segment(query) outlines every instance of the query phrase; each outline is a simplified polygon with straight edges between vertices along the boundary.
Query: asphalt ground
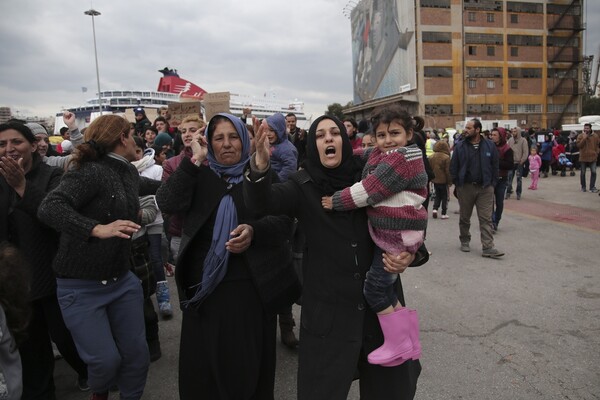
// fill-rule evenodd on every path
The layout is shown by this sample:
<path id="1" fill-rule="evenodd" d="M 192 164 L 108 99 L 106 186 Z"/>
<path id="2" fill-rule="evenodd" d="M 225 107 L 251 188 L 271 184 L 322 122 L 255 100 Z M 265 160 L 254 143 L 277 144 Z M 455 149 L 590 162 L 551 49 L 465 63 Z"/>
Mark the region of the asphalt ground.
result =
<path id="1" fill-rule="evenodd" d="M 451 198 L 448 220 L 430 219 L 426 243 L 432 253 L 430 261 L 422 267 L 409 269 L 402 277 L 408 306 L 418 309 L 420 316 L 423 370 L 418 384 L 417 399 L 496 399 L 501 400 L 600 399 L 600 220 L 600 195 L 580 192 L 578 176 L 540 178 L 538 191 L 527 190 L 530 178 L 524 178 L 522 200 L 516 200 L 515 195 L 505 202 L 505 212 L 495 237 L 495 246 L 507 254 L 500 260 L 482 258 L 475 212 L 471 225 L 472 240 L 470 253 L 459 252 L 457 199 Z M 180 312 L 176 310 L 174 319 L 159 323 L 163 357 L 151 364 L 144 399 L 178 399 L 177 376 Z M 296 399 L 297 354 L 278 343 L 278 367 L 275 399 Z M 55 375 L 58 399 L 76 400 L 89 398 L 89 393 L 81 393 L 75 386 L 76 375 L 63 360 L 57 360 Z M 356 382 L 349 393 L 348 399 L 359 399 Z M 294 306 L 297 323 L 301 308 Z M 118 393 L 112 393 L 110 399 L 118 399 Z"/>

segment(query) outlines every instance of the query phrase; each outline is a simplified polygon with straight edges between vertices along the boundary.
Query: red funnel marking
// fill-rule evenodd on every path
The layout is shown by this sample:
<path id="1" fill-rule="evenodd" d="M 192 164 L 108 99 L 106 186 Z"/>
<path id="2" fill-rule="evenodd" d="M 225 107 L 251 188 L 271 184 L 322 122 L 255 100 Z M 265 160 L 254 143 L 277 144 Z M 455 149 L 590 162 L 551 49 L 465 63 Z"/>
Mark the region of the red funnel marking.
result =
<path id="1" fill-rule="evenodd" d="M 190 82 L 177 76 L 169 75 L 171 76 L 165 76 L 160 79 L 158 87 L 158 92 L 165 92 L 178 94 L 184 97 L 194 97 L 202 99 L 206 91 L 193 83 Z"/>

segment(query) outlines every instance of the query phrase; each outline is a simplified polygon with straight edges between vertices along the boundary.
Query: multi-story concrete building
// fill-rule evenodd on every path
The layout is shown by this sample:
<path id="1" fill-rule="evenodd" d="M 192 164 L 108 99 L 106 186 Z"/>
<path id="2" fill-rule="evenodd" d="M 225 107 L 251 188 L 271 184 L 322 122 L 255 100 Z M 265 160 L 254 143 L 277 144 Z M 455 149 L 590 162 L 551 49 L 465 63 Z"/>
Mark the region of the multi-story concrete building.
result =
<path id="1" fill-rule="evenodd" d="M 564 123 L 575 123 L 580 115 L 583 90 L 582 73 L 583 0 L 538 0 L 518 1 L 496 0 L 362 0 L 351 11 L 354 69 L 354 106 L 346 111 L 359 118 L 367 117 L 374 107 L 399 101 L 415 114 L 425 116 L 427 126 L 431 128 L 454 127 L 456 122 L 475 117 L 487 120 L 514 120 L 523 127 L 557 127 Z M 369 77 L 369 72 L 379 72 L 373 64 L 387 61 L 385 57 L 374 58 L 389 49 L 396 50 L 385 72 Z M 394 14 L 394 22 L 389 22 L 384 13 Z M 394 80 L 400 73 L 407 78 Z"/>
<path id="2" fill-rule="evenodd" d="M 12 117 L 12 113 L 10 107 L 0 107 L 0 123 L 4 123 L 11 119 Z"/>

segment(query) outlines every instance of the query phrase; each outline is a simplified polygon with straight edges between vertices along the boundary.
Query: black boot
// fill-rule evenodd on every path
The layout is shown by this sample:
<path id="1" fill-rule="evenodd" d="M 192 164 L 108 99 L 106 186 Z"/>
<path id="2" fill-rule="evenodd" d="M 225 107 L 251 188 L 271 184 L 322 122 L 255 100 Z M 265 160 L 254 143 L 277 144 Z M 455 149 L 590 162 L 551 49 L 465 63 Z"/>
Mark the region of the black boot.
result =
<path id="1" fill-rule="evenodd" d="M 147 341 L 148 346 L 150 355 L 150 361 L 152 362 L 156 361 L 161 358 L 162 355 L 160 343 L 158 338 L 156 339 Z"/>
<path id="2" fill-rule="evenodd" d="M 279 323 L 281 335 L 281 340 L 283 344 L 289 348 L 294 349 L 298 346 L 299 342 L 295 335 L 292 328 L 296 325 L 292 313 L 289 314 L 279 314 Z"/>

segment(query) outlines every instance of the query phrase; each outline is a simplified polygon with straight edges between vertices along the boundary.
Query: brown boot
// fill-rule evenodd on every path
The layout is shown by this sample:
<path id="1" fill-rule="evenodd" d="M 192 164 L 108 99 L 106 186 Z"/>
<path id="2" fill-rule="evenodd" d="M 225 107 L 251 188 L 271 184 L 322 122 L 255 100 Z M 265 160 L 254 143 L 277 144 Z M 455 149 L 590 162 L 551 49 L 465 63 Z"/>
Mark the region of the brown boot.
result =
<path id="1" fill-rule="evenodd" d="M 296 325 L 292 313 L 289 314 L 279 314 L 279 323 L 281 335 L 281 340 L 283 344 L 289 348 L 294 349 L 298 346 L 299 342 L 295 335 L 292 328 Z"/>

